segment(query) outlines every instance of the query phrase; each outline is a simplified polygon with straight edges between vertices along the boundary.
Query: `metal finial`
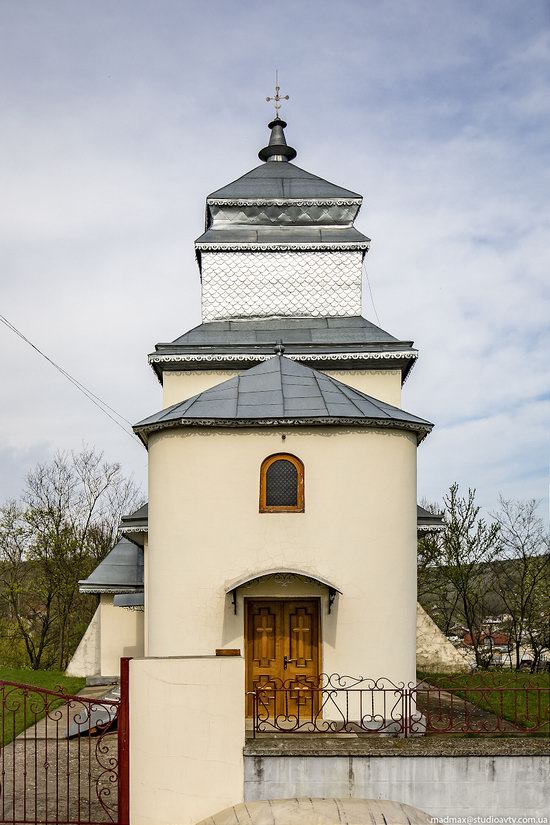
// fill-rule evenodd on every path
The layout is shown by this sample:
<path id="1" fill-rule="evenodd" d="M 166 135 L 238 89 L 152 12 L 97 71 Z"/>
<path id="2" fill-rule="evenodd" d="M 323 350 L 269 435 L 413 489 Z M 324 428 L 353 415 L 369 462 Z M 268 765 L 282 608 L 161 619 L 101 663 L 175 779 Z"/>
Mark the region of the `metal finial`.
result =
<path id="1" fill-rule="evenodd" d="M 283 355 L 285 351 L 285 347 L 281 339 L 279 339 L 276 344 L 274 348 L 274 352 L 279 356 Z"/>
<path id="2" fill-rule="evenodd" d="M 280 87 L 278 81 L 278 70 L 276 70 L 276 74 L 275 97 L 266 97 L 266 102 L 273 102 L 277 119 L 279 116 L 279 111 L 281 107 L 281 101 L 284 100 L 289 101 L 289 95 L 280 96 Z"/>

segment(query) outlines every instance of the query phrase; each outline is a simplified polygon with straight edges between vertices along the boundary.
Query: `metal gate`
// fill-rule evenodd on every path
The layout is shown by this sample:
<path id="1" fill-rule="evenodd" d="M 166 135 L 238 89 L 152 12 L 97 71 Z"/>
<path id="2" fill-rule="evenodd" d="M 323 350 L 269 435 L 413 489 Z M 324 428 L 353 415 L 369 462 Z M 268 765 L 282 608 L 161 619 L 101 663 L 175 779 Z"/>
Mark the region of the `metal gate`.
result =
<path id="1" fill-rule="evenodd" d="M 7 681 L 0 681 L 1 725 L 0 778 L 0 823 L 49 823 L 57 825 L 98 825 L 102 823 L 129 825 L 129 732 L 128 691 L 129 659 L 121 659 L 120 697 L 94 699 Z"/>

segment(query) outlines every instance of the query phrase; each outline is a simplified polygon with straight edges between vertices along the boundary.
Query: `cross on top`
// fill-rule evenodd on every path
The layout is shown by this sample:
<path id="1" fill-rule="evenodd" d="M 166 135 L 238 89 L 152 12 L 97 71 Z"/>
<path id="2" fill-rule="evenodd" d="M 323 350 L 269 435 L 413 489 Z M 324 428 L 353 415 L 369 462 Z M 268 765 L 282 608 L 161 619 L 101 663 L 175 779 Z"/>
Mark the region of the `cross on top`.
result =
<path id="1" fill-rule="evenodd" d="M 274 104 L 277 119 L 279 116 L 279 111 L 281 107 L 281 100 L 289 100 L 289 95 L 280 96 L 280 87 L 278 84 L 278 71 L 276 71 L 276 75 L 275 96 L 271 97 L 266 97 L 266 102 L 273 102 Z"/>

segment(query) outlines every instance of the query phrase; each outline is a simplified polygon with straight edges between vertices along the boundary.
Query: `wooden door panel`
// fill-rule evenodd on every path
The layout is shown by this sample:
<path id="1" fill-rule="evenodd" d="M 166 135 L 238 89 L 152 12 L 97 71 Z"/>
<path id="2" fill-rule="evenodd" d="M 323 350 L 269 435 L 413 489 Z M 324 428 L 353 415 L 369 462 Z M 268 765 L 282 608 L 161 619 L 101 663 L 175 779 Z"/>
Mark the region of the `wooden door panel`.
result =
<path id="1" fill-rule="evenodd" d="M 247 600 L 246 633 L 245 649 L 246 653 L 246 690 L 253 691 L 261 685 L 262 689 L 260 715 L 280 716 L 315 714 L 318 706 L 318 695 L 304 686 L 317 686 L 319 673 L 319 601 L 314 599 L 294 600 Z M 247 698 L 247 716 L 253 715 L 252 697 Z M 279 689 L 286 682 L 292 690 L 283 691 Z"/>
<path id="2" fill-rule="evenodd" d="M 317 601 L 290 601 L 285 604 L 283 611 L 284 643 L 288 663 L 283 677 L 290 689 L 284 696 L 285 704 L 284 713 L 285 717 L 295 717 L 301 721 L 314 718 L 318 708 L 318 695 L 315 689 L 318 685 L 319 665 L 319 617 Z"/>

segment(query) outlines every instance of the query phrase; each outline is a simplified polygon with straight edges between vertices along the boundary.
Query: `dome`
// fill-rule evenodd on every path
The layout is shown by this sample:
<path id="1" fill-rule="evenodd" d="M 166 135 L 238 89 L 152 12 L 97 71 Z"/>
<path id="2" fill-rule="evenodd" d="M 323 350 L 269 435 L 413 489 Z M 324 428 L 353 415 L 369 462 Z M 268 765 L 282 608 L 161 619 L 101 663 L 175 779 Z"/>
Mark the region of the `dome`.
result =
<path id="1" fill-rule="evenodd" d="M 264 800 L 241 803 L 225 809 L 197 824 L 199 825 L 428 825 L 432 820 L 427 814 L 411 806 L 392 800 L 297 798 L 278 800 Z"/>

